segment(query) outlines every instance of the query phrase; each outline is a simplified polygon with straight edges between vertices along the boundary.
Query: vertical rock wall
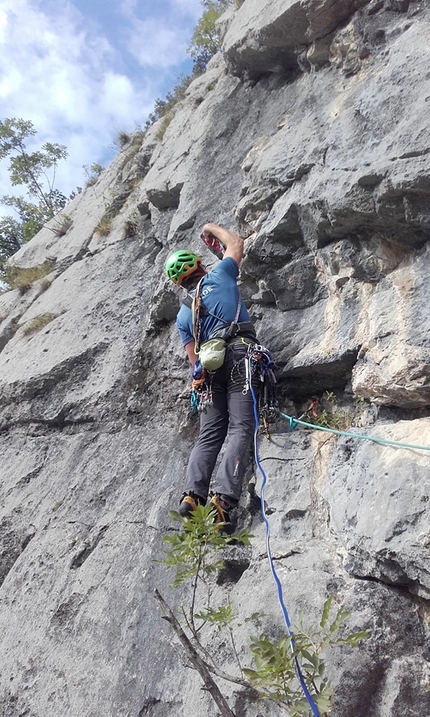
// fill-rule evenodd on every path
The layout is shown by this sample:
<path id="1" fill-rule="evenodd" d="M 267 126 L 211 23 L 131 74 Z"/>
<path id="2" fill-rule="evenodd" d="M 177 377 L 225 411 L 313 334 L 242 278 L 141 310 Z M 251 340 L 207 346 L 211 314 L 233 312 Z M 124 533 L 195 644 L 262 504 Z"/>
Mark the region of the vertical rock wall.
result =
<path id="1" fill-rule="evenodd" d="M 430 447 L 430 384 L 427 253 L 430 235 L 429 60 L 430 14 L 425 0 L 247 0 L 222 18 L 223 51 L 211 61 L 206 74 L 193 82 L 162 138 L 159 125 L 133 137 L 99 179 L 63 211 L 73 222 L 65 237 L 55 236 L 56 218 L 13 258 L 21 268 L 51 262 L 48 281 L 36 281 L 24 294 L 16 290 L 0 294 L 0 714 L 9 717 L 163 717 L 216 715 L 215 707 L 158 614 L 152 595 L 155 586 L 176 606 L 188 594 L 170 590 L 171 576 L 155 560 L 161 556 L 162 536 L 173 527 L 168 514 L 180 495 L 187 457 L 198 428 L 183 394 L 190 374 L 173 325 L 181 298 L 162 273 L 167 253 L 184 245 L 201 253 L 200 226 L 209 219 L 238 230 L 247 238 L 240 284 L 261 341 L 270 348 L 276 362 L 282 409 L 300 414 L 312 395 L 336 394 L 340 410 L 355 414 L 354 432 Z M 328 595 L 351 611 L 350 628 L 373 631 L 361 648 L 335 650 L 326 657 L 336 691 L 332 713 L 337 717 L 405 717 L 429 714 L 429 501 L 428 452 L 382 445 L 300 429 L 292 432 L 281 418 L 272 428 L 270 441 L 260 439 L 260 455 L 269 480 L 265 495 L 271 524 L 273 551 L 293 621 L 303 612 L 307 622 L 315 622 Z M 255 535 L 252 548 L 235 556 L 241 568 L 212 587 L 214 601 L 231 598 L 238 612 L 238 652 L 249 665 L 248 638 L 256 630 L 280 637 L 284 627 L 264 550 L 264 526 L 245 488 L 238 521 Z M 278 708 L 258 705 L 230 685 L 224 688 L 236 715 L 278 715 Z M 226 669 L 235 667 L 216 632 L 207 637 Z M 40 331 L 29 334 L 33 319 L 48 315 L 51 320 Z M 256 610 L 266 614 L 253 628 L 242 620 Z M 110 232 L 101 235 L 101 217 L 110 219 Z M 208 268 L 215 257 L 203 254 Z"/>

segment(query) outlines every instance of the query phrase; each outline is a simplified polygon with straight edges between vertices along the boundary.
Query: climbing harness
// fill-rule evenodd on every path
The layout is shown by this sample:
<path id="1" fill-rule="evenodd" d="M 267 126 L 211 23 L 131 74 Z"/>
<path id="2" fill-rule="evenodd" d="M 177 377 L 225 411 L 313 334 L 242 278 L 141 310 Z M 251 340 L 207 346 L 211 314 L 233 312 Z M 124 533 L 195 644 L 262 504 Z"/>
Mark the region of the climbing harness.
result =
<path id="1" fill-rule="evenodd" d="M 413 449 L 430 451 L 430 446 L 424 446 L 375 437 L 363 434 L 356 434 L 351 432 L 339 430 L 321 426 L 304 421 L 300 418 L 296 418 L 283 413 L 280 410 L 278 414 L 289 421 L 290 429 L 293 430 L 299 425 L 300 425 L 316 430 L 324 431 L 329 433 L 351 437 L 357 439 L 365 439 L 377 443 Z"/>
<path id="2" fill-rule="evenodd" d="M 278 598 L 288 632 L 291 638 L 291 649 L 294 655 L 295 642 L 288 611 L 283 598 L 282 585 L 274 565 L 270 544 L 270 526 L 265 512 L 264 495 L 264 489 L 267 481 L 267 477 L 259 459 L 257 435 L 260 421 L 258 400 L 251 381 L 249 387 L 251 391 L 253 400 L 255 426 L 254 431 L 254 458 L 262 477 L 262 482 L 260 494 L 261 513 L 265 524 L 266 536 L 266 549 L 272 576 L 277 586 Z M 319 711 L 309 691 L 304 679 L 297 657 L 294 656 L 294 661 L 296 672 L 304 694 L 314 716 L 319 717 Z M 253 349 L 265 357 L 268 353 L 267 350 L 260 346 Z M 268 361 L 264 358 L 266 372 L 272 369 Z M 248 361 L 251 362 L 251 356 Z"/>

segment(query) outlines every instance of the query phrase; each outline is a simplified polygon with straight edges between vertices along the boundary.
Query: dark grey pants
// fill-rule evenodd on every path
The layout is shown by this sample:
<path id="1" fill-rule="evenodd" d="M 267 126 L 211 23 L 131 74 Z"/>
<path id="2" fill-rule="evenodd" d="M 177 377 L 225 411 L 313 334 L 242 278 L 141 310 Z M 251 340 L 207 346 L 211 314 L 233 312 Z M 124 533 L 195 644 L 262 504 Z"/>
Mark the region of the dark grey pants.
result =
<path id="1" fill-rule="evenodd" d="M 243 477 L 246 469 L 255 425 L 252 394 L 250 390 L 243 395 L 245 380 L 245 358 L 248 348 L 243 344 L 227 345 L 225 361 L 222 367 L 215 372 L 212 379 L 213 403 L 200 417 L 200 431 L 198 439 L 190 455 L 186 476 L 185 492 L 192 491 L 198 496 L 206 500 L 212 475 L 218 455 L 226 438 L 228 439 L 223 457 L 216 474 L 214 484 L 214 491 L 219 494 L 232 506 L 236 505 L 240 497 Z"/>

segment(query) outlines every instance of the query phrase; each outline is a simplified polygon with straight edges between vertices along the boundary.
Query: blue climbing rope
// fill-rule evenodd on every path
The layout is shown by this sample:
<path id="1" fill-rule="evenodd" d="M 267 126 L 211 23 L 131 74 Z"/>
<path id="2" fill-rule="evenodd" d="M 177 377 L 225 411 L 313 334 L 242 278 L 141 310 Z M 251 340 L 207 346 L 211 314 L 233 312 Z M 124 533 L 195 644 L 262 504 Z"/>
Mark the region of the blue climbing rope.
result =
<path id="1" fill-rule="evenodd" d="M 298 425 L 302 425 L 306 427 L 339 435 L 347 436 L 358 439 L 366 439 L 378 443 L 407 448 L 430 451 L 430 446 L 423 446 L 400 442 L 392 440 L 380 438 L 362 434 L 356 434 L 351 432 L 338 430 L 313 424 L 296 418 L 283 413 L 279 411 L 280 415 L 288 420 L 292 431 Z"/>
<path id="2" fill-rule="evenodd" d="M 264 490 L 267 480 L 265 472 L 261 465 L 259 458 L 257 436 L 259 425 L 259 420 L 257 399 L 251 381 L 249 384 L 253 400 L 254 417 L 255 421 L 254 440 L 254 451 L 256 464 L 262 476 L 262 482 L 260 494 L 261 512 L 265 524 L 266 534 L 266 550 L 273 578 L 277 586 L 278 594 L 278 598 L 284 617 L 288 632 L 291 637 L 291 648 L 294 653 L 294 634 L 291 628 L 291 623 L 286 605 L 283 598 L 282 586 L 274 565 L 270 545 L 270 526 L 265 512 L 264 499 Z M 304 694 L 315 717 L 319 717 L 319 711 L 308 689 L 303 676 L 297 657 L 294 657 L 295 667 Z"/>

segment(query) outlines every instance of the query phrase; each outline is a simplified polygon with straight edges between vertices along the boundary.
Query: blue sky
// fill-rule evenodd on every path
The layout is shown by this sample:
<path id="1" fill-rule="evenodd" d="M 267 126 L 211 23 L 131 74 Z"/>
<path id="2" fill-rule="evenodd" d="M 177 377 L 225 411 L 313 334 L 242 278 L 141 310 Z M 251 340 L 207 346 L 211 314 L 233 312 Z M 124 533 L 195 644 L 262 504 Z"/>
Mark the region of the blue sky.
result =
<path id="1" fill-rule="evenodd" d="M 82 166 L 97 162 L 106 164 L 114 155 L 113 144 L 115 136 L 120 130 L 132 130 L 144 125 L 156 98 L 165 96 L 181 73 L 189 73 L 193 64 L 186 52 L 195 25 L 203 10 L 199 0 L 2 0 L 0 7 L 0 118 L 19 117 L 32 120 L 38 132 L 36 144 L 49 140 L 66 145 L 70 156 L 58 169 L 57 187 L 67 194 L 85 181 Z M 0 162 L 0 195 L 10 191 L 6 161 Z"/>

